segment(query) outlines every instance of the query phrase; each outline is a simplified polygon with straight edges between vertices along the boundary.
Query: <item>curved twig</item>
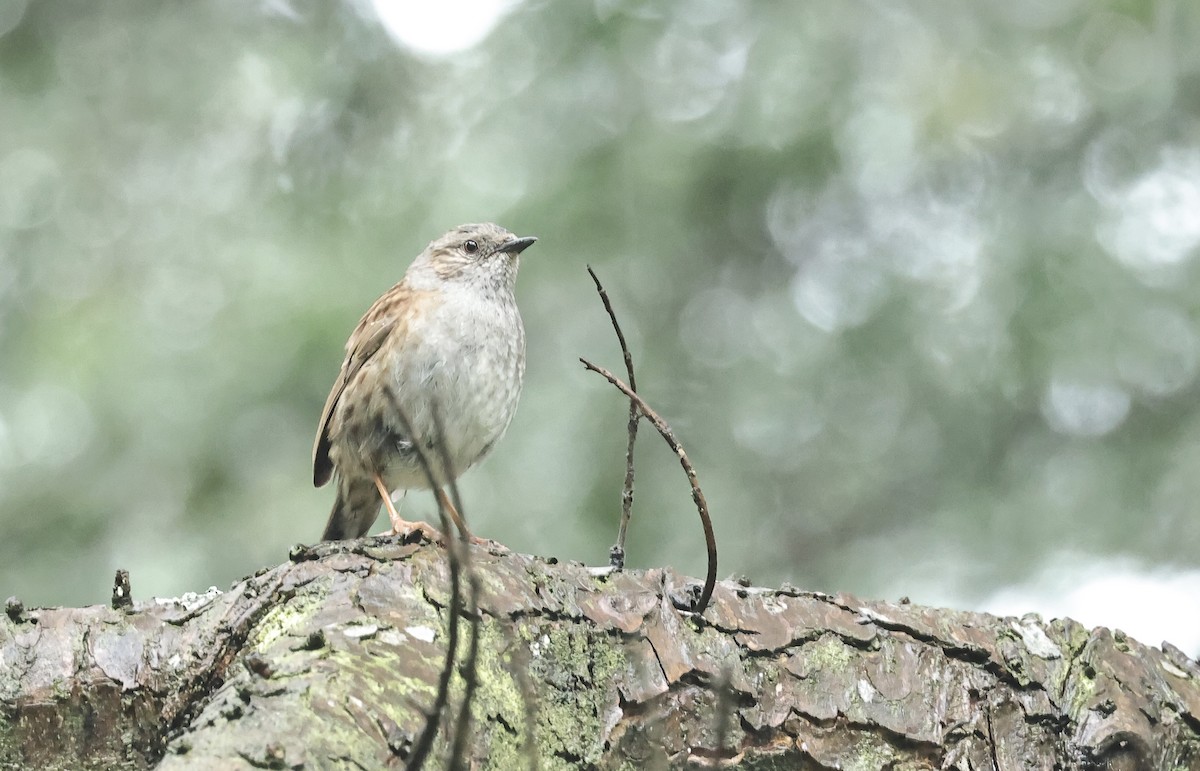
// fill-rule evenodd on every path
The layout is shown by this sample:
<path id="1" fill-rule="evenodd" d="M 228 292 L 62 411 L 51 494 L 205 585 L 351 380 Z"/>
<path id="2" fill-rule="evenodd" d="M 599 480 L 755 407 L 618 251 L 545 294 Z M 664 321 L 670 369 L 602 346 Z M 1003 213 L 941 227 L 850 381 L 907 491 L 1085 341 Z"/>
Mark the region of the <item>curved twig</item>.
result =
<path id="1" fill-rule="evenodd" d="M 697 475 L 684 450 L 667 423 L 634 391 L 630 387 L 609 371 L 581 357 L 580 362 L 588 369 L 601 375 L 633 401 L 644 416 L 651 422 L 678 457 L 690 484 L 693 498 L 698 510 L 704 531 L 707 550 L 707 573 L 703 590 L 694 610 L 697 615 L 701 615 L 706 608 L 715 586 L 717 566 L 717 555 L 715 537 L 705 498 L 698 483 Z"/>
<path id="2" fill-rule="evenodd" d="M 637 435 L 639 419 L 638 407 L 635 400 L 631 399 L 627 429 L 628 439 L 626 458 L 626 471 L 622 499 L 622 511 L 617 540 L 610 552 L 610 562 L 613 568 L 619 570 L 624 567 L 626 533 L 630 521 L 634 492 L 634 447 Z M 628 376 L 628 385 L 633 392 L 637 390 L 632 356 L 627 346 L 625 338 L 607 294 L 590 264 L 587 268 L 610 319 L 621 348 Z"/>

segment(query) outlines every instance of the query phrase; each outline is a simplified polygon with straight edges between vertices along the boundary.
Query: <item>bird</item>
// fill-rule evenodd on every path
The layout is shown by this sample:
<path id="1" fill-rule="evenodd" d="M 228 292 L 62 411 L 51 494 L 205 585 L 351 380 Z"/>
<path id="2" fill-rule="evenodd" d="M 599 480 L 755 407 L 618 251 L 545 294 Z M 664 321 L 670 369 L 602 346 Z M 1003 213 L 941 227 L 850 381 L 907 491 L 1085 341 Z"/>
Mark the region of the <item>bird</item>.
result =
<path id="1" fill-rule="evenodd" d="M 514 292 L 521 254 L 538 239 L 532 236 L 519 237 L 497 224 L 464 224 L 431 241 L 409 266 L 401 280 L 378 298 L 361 318 L 345 345 L 346 355 L 322 411 L 313 449 L 313 485 L 320 487 L 336 477 L 336 498 L 321 539 L 327 541 L 365 537 L 378 515 L 381 499 L 388 512 L 393 535 L 420 530 L 438 541 L 441 535 L 427 524 L 403 521 L 392 502 L 393 491 L 431 488 L 465 539 L 475 540 L 443 488 L 488 455 L 506 431 L 517 409 L 525 368 L 525 335 Z"/>

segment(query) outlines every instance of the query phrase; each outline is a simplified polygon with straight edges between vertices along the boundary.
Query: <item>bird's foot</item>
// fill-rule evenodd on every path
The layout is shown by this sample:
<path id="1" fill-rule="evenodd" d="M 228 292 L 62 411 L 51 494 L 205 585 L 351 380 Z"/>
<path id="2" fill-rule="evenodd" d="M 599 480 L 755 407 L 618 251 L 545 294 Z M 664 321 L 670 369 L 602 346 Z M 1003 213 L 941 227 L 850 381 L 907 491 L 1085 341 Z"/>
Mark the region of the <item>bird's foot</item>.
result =
<path id="1" fill-rule="evenodd" d="M 409 521 L 401 519 L 391 521 L 391 528 L 380 535 L 384 537 L 397 537 L 406 542 L 421 540 L 440 545 L 445 545 L 445 538 L 442 532 L 425 522 L 421 521 Z"/>
<path id="2" fill-rule="evenodd" d="M 505 545 L 495 540 L 471 535 L 467 540 L 471 545 L 481 547 L 494 554 L 506 554 L 512 551 Z"/>

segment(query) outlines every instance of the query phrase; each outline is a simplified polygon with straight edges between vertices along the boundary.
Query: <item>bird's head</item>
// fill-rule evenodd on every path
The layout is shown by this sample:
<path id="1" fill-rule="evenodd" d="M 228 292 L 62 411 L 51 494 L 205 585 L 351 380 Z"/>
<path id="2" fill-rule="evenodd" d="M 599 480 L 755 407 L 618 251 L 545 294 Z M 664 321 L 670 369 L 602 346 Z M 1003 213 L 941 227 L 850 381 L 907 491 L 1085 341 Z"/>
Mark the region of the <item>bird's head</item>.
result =
<path id="1" fill-rule="evenodd" d="M 413 264 L 409 271 L 417 270 L 434 275 L 440 280 L 466 284 L 484 289 L 513 289 L 519 264 L 519 255 L 536 241 L 536 237 L 519 237 L 502 227 L 491 223 L 461 225 L 431 242 Z"/>

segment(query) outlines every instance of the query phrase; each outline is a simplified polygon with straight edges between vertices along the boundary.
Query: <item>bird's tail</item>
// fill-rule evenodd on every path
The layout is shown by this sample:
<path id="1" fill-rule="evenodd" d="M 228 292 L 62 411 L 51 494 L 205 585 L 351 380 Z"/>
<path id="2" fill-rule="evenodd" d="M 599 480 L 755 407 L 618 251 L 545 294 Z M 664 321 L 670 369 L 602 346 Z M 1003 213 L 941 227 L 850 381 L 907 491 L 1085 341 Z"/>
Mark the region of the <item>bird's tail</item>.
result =
<path id="1" fill-rule="evenodd" d="M 350 481 L 339 479 L 336 499 L 322 537 L 323 541 L 343 540 L 363 537 L 369 532 L 378 515 L 381 503 L 378 492 L 372 480 L 358 481 Z"/>

